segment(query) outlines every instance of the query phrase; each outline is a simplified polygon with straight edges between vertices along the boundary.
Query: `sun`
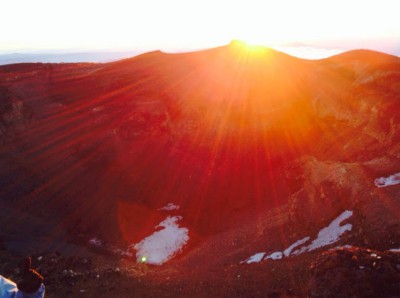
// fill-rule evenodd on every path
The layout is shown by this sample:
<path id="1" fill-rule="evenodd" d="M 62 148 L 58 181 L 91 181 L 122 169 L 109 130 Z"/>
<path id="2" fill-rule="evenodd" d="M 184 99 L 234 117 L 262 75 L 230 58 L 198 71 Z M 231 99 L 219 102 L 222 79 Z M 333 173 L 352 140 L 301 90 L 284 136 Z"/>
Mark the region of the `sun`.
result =
<path id="1" fill-rule="evenodd" d="M 255 43 L 243 41 L 243 46 L 247 51 L 254 52 L 259 52 L 264 50 L 265 48 L 266 47 L 257 43 Z"/>
<path id="2" fill-rule="evenodd" d="M 244 54 L 247 56 L 254 56 L 263 55 L 267 53 L 268 49 L 266 46 L 254 43 L 252 43 L 240 40 L 234 40 L 230 42 L 230 47 L 235 50 L 235 52 L 242 54 Z"/>

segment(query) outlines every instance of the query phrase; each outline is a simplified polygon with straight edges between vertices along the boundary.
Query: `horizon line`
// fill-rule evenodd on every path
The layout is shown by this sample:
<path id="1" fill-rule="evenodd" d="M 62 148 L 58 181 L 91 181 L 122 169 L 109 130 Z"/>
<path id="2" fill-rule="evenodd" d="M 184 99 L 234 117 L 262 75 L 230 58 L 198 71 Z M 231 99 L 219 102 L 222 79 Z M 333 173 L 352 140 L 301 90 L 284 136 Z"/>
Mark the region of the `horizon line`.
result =
<path id="1" fill-rule="evenodd" d="M 110 62 L 133 57 L 150 52 L 159 51 L 166 53 L 181 53 L 194 52 L 221 47 L 228 46 L 235 42 L 240 42 L 247 44 L 268 48 L 285 53 L 292 56 L 304 59 L 317 60 L 327 58 L 346 52 L 354 50 L 369 50 L 383 53 L 395 56 L 400 57 L 400 49 L 397 51 L 385 51 L 368 47 L 350 48 L 321 47 L 303 43 L 288 43 L 284 45 L 272 45 L 252 44 L 236 39 L 227 44 L 217 46 L 205 47 L 194 47 L 178 48 L 174 50 L 149 49 L 145 50 L 135 49 L 71 49 L 27 49 L 7 52 L 3 53 L 0 50 L 0 65 L 20 63 L 77 63 L 82 62 L 103 63 Z M 63 61 L 61 56 L 76 56 L 81 55 L 106 56 L 110 57 L 87 57 L 81 61 L 78 56 L 75 60 Z M 34 56 L 42 56 L 35 59 Z M 54 61 L 50 60 L 54 57 Z"/>

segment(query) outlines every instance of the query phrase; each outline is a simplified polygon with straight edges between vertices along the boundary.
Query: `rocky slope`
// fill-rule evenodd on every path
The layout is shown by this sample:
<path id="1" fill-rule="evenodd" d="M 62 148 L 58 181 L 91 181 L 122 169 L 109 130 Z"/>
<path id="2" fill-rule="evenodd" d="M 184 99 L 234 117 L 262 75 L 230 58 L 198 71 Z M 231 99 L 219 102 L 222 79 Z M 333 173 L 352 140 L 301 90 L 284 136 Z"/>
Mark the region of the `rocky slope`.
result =
<path id="1" fill-rule="evenodd" d="M 267 48 L 249 49 L 238 41 L 227 46 L 193 53 L 170 54 L 154 52 L 108 64 L 21 64 L 0 66 L 0 211 L 1 239 L 6 250 L 21 254 L 48 255 L 57 250 L 63 257 L 74 256 L 94 258 L 93 252 L 128 258 L 123 268 L 147 268 L 145 282 L 153 281 L 159 289 L 176 289 L 177 284 L 164 280 L 168 275 L 179 280 L 184 275 L 181 297 L 192 290 L 199 296 L 216 295 L 289 296 L 325 296 L 320 290 L 310 291 L 309 285 L 320 287 L 309 268 L 312 261 L 322 252 L 331 247 L 347 245 L 383 251 L 400 247 L 400 178 L 396 175 L 400 170 L 400 58 L 361 49 L 318 61 L 301 60 Z M 153 250 L 138 251 L 149 235 L 181 234 L 181 245 L 161 267 L 135 263 L 137 258 L 145 262 L 157 259 Z M 393 278 L 398 278 L 397 257 L 390 257 Z M 148 295 L 157 295 L 139 282 L 135 285 Z M 137 280 L 139 275 L 126 273 L 127 280 Z M 156 228 L 169 217 L 174 223 Z M 210 286 L 213 280 L 228 287 Z M 50 287 L 56 295 L 63 296 L 62 291 Z M 205 286 L 194 286 L 203 281 Z"/>

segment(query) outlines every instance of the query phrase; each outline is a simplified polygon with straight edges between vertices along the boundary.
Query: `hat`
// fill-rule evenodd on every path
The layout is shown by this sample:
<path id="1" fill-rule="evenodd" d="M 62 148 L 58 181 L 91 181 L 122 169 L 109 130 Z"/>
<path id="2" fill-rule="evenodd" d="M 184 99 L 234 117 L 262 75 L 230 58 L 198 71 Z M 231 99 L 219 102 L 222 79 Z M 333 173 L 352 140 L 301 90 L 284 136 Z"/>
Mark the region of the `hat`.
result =
<path id="1" fill-rule="evenodd" d="M 17 288 L 21 291 L 27 294 L 31 294 L 37 292 L 39 289 L 44 280 L 43 276 L 39 274 L 36 270 L 32 269 L 31 268 L 31 258 L 29 257 L 24 260 L 24 261 L 22 265 L 22 279 L 21 281 L 17 283 Z"/>

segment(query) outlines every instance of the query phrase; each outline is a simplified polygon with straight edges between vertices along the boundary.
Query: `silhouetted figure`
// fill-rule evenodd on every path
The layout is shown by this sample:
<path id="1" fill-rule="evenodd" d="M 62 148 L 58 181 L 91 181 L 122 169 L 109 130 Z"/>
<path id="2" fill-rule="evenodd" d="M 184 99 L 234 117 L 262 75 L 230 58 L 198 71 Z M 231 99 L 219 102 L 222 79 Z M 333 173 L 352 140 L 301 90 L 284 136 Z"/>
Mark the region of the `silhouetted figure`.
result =
<path id="1" fill-rule="evenodd" d="M 10 280 L 5 278 L 0 275 L 0 298 L 43 298 L 45 293 L 45 287 L 43 283 L 44 279 L 37 271 L 31 268 L 31 259 L 30 257 L 23 261 L 22 268 L 22 278 L 17 284 Z"/>

